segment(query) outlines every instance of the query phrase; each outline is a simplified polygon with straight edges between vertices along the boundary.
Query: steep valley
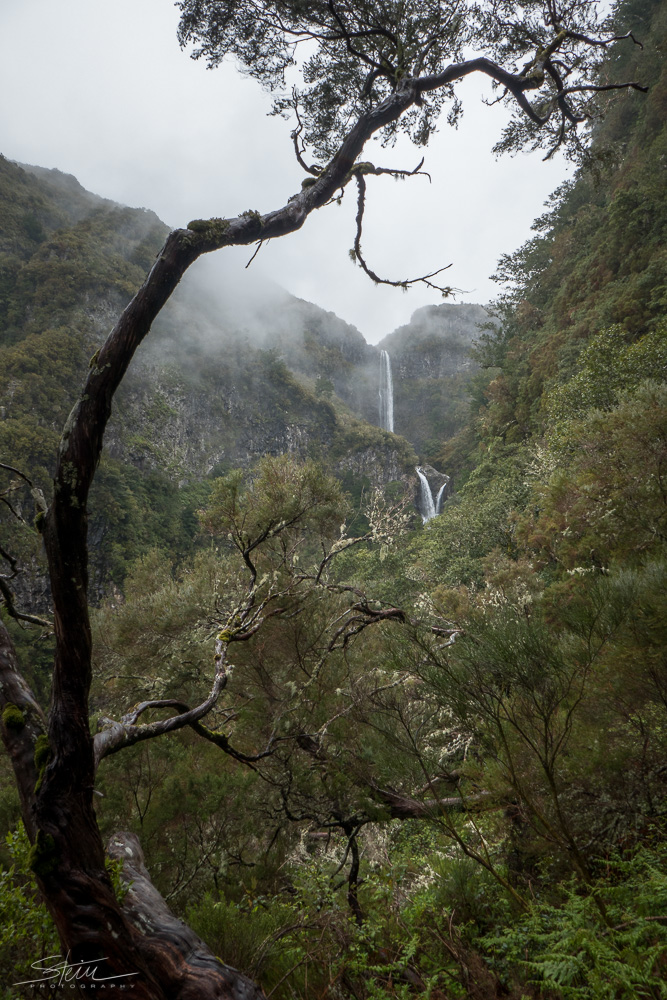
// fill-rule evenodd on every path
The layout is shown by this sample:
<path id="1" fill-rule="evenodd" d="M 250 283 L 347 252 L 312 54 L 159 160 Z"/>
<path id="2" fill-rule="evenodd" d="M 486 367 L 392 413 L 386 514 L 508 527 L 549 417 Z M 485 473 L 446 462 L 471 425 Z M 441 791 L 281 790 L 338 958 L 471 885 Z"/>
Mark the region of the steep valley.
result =
<path id="1" fill-rule="evenodd" d="M 105 454 L 91 503 L 95 593 L 102 593 L 105 577 L 120 583 L 127 561 L 172 533 L 175 553 L 183 549 L 194 531 L 192 513 L 211 477 L 251 466 L 263 455 L 288 454 L 316 459 L 334 471 L 356 502 L 371 485 L 416 481 L 415 466 L 423 450 L 430 459 L 437 443 L 459 430 L 467 420 L 465 385 L 475 368 L 468 351 L 487 313 L 480 307 L 448 304 L 418 311 L 410 324 L 390 335 L 379 347 L 370 346 L 356 329 L 335 316 L 274 287 L 245 302 L 194 271 L 182 283 L 139 352 L 115 400 Z M 58 433 L 76 396 L 85 369 L 160 246 L 168 229 L 149 210 L 125 208 L 85 191 L 74 178 L 57 171 L 0 161 L 1 230 L 0 448 L 7 463 L 30 475 L 47 496 Z M 395 435 L 379 426 L 380 350 L 391 351 L 395 391 Z"/>

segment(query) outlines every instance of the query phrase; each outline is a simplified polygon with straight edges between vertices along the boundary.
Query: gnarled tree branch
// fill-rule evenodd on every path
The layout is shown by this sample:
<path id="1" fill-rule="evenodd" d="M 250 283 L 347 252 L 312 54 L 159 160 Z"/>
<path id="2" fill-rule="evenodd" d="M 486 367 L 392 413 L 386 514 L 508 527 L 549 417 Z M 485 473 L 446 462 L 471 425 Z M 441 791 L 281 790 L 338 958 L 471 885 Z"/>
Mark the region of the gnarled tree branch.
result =
<path id="1" fill-rule="evenodd" d="M 454 291 L 453 287 L 437 285 L 430 280 L 449 268 L 451 264 L 426 275 L 410 279 L 396 280 L 385 279 L 378 276 L 366 263 L 361 248 L 362 229 L 365 206 L 366 185 L 364 172 L 379 172 L 388 173 L 392 171 L 369 171 L 353 170 L 354 175 L 358 188 L 358 194 L 356 222 L 356 231 L 354 245 L 351 255 L 357 260 L 364 271 L 376 284 L 382 284 L 405 289 L 417 283 L 423 283 L 428 287 L 438 291 L 445 297 L 451 295 Z"/>

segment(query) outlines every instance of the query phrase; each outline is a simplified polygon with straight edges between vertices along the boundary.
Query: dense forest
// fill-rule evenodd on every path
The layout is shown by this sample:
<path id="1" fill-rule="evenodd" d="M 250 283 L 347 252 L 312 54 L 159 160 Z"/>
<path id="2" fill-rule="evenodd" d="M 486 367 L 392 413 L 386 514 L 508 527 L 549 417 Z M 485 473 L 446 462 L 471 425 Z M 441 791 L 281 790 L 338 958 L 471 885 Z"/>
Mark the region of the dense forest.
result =
<path id="1" fill-rule="evenodd" d="M 114 746 L 97 773 L 95 806 L 116 894 L 129 907 L 146 871 L 166 902 L 224 962 L 245 974 L 276 1000 L 430 998 L 614 1000 L 667 997 L 667 332 L 667 4 L 658 0 L 623 0 L 617 11 L 618 34 L 631 30 L 644 47 L 618 42 L 607 53 L 607 71 L 649 87 L 612 96 L 572 179 L 555 192 L 525 245 L 498 263 L 503 293 L 472 347 L 432 331 L 437 315 L 382 342 L 396 357 L 402 344 L 404 423 L 388 434 L 367 402 L 379 360 L 355 330 L 303 303 L 269 306 L 274 340 L 252 341 L 246 321 L 224 319 L 224 352 L 216 358 L 193 327 L 221 323 L 214 305 L 196 321 L 187 289 L 124 384 L 91 500 L 93 647 L 92 729 L 114 740 L 114 718 L 160 724 L 208 691 L 212 660 L 226 647 L 226 688 L 206 718 L 158 739 Z M 32 689 L 47 703 L 52 643 L 49 591 L 41 549 L 39 492 L 48 496 L 61 429 L 109 321 L 129 299 L 167 232 L 156 216 L 104 203 L 68 179 L 1 161 L 0 306 L 3 616 Z M 58 940 L 34 879 L 48 874 L 48 859 L 28 843 L 7 756 L 1 758 L 0 995 L 10 998 L 36 958 L 58 953 Z M 424 524 L 414 508 L 416 463 L 429 461 L 453 480 L 441 512 Z M 119 829 L 138 836 L 145 859 L 128 877 L 112 839 Z M 436 378 L 421 378 L 418 359 L 429 351 L 466 356 Z M 178 347 L 189 323 L 196 349 Z M 6 708 L 4 728 L 24 724 Z"/>

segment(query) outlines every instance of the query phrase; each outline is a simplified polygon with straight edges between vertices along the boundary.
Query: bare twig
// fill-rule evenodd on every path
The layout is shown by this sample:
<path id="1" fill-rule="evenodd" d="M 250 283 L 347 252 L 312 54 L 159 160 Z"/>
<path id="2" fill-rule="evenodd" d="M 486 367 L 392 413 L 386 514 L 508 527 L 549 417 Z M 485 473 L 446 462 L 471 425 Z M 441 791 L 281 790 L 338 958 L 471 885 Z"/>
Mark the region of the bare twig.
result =
<path id="1" fill-rule="evenodd" d="M 361 248 L 362 227 L 365 204 L 366 184 L 363 171 L 355 171 L 354 175 L 358 188 L 358 194 L 356 222 L 356 232 L 354 246 L 351 255 L 360 265 L 366 274 L 377 284 L 382 284 L 405 289 L 417 283 L 423 283 L 428 287 L 438 291 L 445 297 L 451 296 L 456 290 L 450 286 L 441 286 L 430 280 L 452 266 L 451 264 L 423 276 L 400 280 L 392 280 L 379 277 L 368 265 L 365 260 Z M 373 171 L 366 172 L 374 172 L 392 173 L 392 171 Z"/>
<path id="2" fill-rule="evenodd" d="M 259 240 L 256 248 L 253 254 L 245 266 L 245 269 L 248 269 L 254 260 L 264 244 L 265 240 Z"/>
<path id="3" fill-rule="evenodd" d="M 34 485 L 28 476 L 18 469 L 8 464 L 0 462 L 0 468 L 14 473 L 24 480 L 31 489 L 34 489 Z"/>

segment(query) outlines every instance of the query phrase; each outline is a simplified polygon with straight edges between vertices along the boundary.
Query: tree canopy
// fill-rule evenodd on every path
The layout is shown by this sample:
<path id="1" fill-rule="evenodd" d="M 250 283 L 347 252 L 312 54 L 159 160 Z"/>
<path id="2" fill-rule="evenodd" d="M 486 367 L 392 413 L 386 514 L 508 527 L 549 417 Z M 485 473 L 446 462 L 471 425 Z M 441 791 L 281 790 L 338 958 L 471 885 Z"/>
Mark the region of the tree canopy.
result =
<path id="1" fill-rule="evenodd" d="M 500 100 L 512 106 L 512 119 L 499 146 L 516 150 L 527 145 L 549 149 L 549 155 L 564 142 L 574 142 L 577 126 L 591 122 L 600 112 L 599 94 L 628 82 L 593 80 L 607 47 L 616 37 L 611 15 L 602 13 L 596 0 L 560 3 L 555 0 L 531 0 L 522 3 L 401 0 L 390 2 L 347 2 L 343 0 L 256 2 L 181 0 L 180 44 L 194 44 L 193 57 L 204 58 L 212 68 L 231 55 L 243 70 L 275 93 L 274 114 L 296 115 L 305 140 L 325 164 L 335 153 L 352 126 L 380 106 L 387 119 L 379 125 L 384 142 L 393 140 L 400 129 L 418 145 L 426 145 L 445 107 L 449 124 L 455 124 L 462 109 L 453 85 L 473 72 L 489 76 Z M 292 68 L 297 68 L 301 81 L 292 87 Z"/>

